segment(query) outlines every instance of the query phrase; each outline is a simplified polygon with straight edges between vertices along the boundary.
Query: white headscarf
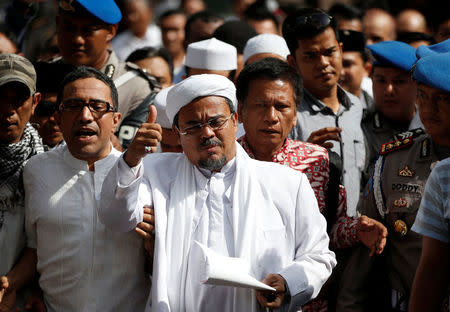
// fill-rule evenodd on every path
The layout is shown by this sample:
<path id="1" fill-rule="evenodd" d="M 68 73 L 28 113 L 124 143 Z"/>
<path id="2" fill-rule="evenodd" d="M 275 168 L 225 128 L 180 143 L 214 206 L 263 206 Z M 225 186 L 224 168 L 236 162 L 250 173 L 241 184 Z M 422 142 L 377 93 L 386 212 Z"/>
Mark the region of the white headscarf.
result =
<path id="1" fill-rule="evenodd" d="M 232 102 L 236 111 L 237 104 L 236 93 L 236 89 L 233 83 L 227 78 L 221 75 L 209 74 L 203 74 L 201 75 L 193 75 L 177 84 L 168 92 L 167 101 L 166 113 L 169 120 L 173 125 L 174 116 L 179 112 L 181 108 L 187 105 L 197 98 L 208 96 L 221 96 L 227 98 Z"/>

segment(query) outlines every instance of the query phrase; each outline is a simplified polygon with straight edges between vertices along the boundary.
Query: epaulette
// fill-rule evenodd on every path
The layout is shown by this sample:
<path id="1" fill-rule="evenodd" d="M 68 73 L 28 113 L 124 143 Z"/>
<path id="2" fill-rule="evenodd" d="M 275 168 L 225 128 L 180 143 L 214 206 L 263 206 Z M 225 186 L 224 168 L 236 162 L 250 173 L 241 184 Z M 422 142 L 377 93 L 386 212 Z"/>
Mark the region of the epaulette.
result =
<path id="1" fill-rule="evenodd" d="M 156 78 L 149 74 L 148 72 L 137 65 L 133 63 L 129 62 L 127 62 L 125 63 L 127 68 L 138 72 L 140 76 L 146 79 L 149 83 L 151 87 L 151 89 L 157 92 L 161 91 L 161 87 L 159 83 L 156 79 Z"/>
<path id="2" fill-rule="evenodd" d="M 381 155 L 385 155 L 393 151 L 401 149 L 412 145 L 413 139 L 412 137 L 405 137 L 407 138 L 395 140 L 381 145 L 380 154 Z"/>
<path id="3" fill-rule="evenodd" d="M 397 134 L 396 133 L 393 137 L 393 140 L 401 140 L 407 138 L 415 138 L 426 133 L 425 132 L 422 128 L 415 128 L 417 129 L 410 130 Z"/>

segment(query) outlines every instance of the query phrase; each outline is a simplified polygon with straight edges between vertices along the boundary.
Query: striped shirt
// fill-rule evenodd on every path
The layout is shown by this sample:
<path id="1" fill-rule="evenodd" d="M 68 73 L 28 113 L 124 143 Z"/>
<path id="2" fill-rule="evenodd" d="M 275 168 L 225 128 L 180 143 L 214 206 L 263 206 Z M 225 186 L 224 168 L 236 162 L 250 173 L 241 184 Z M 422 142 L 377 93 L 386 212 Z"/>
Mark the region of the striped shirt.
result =
<path id="1" fill-rule="evenodd" d="M 430 175 L 425 188 L 425 192 L 422 199 L 419 210 L 414 223 L 412 230 L 418 233 L 446 243 L 450 243 L 450 158 L 446 158 L 438 163 L 433 170 Z"/>

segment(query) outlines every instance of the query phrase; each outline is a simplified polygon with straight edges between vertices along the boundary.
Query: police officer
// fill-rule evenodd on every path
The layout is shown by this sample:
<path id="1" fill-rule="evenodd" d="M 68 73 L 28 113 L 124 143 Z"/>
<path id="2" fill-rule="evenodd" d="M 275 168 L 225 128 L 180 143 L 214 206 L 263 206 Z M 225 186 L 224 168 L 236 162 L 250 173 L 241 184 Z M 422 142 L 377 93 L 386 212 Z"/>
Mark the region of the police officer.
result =
<path id="1" fill-rule="evenodd" d="M 393 140 L 381 145 L 379 158 L 375 162 L 373 172 L 366 186 L 358 207 L 359 212 L 381 221 L 387 226 L 389 232 L 388 243 L 383 254 L 385 258 L 384 268 L 375 273 L 379 276 L 385 276 L 388 284 L 372 287 L 372 290 L 389 289 L 387 299 L 393 311 L 407 311 L 409 297 L 415 272 L 418 265 L 421 252 L 421 236 L 411 231 L 411 227 L 414 223 L 426 182 L 434 165 L 439 161 L 450 156 L 450 149 L 448 145 L 448 134 L 450 127 L 450 75 L 450 52 L 422 57 L 413 68 L 413 77 L 417 83 L 417 102 L 420 116 L 427 134 L 420 128 L 395 135 Z M 366 310 L 367 281 L 373 262 L 366 253 L 356 248 L 347 264 L 345 278 L 338 301 L 338 311 L 361 311 Z M 381 298 L 377 298 L 377 303 L 382 302 Z"/>
<path id="2" fill-rule="evenodd" d="M 131 63 L 121 62 L 110 48 L 110 44 L 117 31 L 118 23 L 122 17 L 121 13 L 114 0 L 91 1 L 87 0 L 60 0 L 58 15 L 56 19 L 57 26 L 58 44 L 64 62 L 77 66 L 82 65 L 90 66 L 100 70 L 113 79 L 119 94 L 119 105 L 118 110 L 124 118 L 120 125 L 117 133 L 119 140 L 123 146 L 127 146 L 142 122 L 146 120 L 148 113 L 148 105 L 152 103 L 155 95 L 155 91 L 159 90 L 159 86 L 155 79 L 146 73 L 137 66 Z"/>
<path id="3" fill-rule="evenodd" d="M 394 41 L 386 41 L 367 46 L 374 58 L 372 74 L 374 102 L 374 108 L 365 115 L 361 124 L 366 140 L 366 149 L 367 147 L 365 178 L 363 180 L 363 186 L 366 183 L 371 171 L 376 158 L 379 154 L 381 145 L 391 139 L 394 134 L 400 133 L 413 128 L 421 127 L 421 123 L 417 122 L 418 118 L 416 107 L 416 85 L 410 78 L 409 70 L 416 61 L 415 49 L 409 45 L 402 42 Z"/>

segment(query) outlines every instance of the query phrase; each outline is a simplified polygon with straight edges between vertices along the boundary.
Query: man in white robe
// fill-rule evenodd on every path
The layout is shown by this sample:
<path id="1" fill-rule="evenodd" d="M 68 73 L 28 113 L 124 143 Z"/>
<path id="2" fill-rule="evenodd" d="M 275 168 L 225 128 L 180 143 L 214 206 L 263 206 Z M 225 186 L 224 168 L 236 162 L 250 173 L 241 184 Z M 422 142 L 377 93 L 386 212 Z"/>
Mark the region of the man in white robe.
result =
<path id="1" fill-rule="evenodd" d="M 145 154 L 153 151 L 159 134 L 145 125 L 137 132 L 135 139 L 105 179 L 98 210 L 100 219 L 106 226 L 124 232 L 132 230 L 142 219 L 142 205 L 152 204 L 155 211 L 155 245 L 151 299 L 147 307 L 147 311 L 259 311 L 263 307 L 297 311 L 305 303 L 317 295 L 336 263 L 334 255 L 328 248 L 329 239 L 326 233 L 326 223 L 319 211 L 314 194 L 305 175 L 277 164 L 250 159 L 236 141 L 237 122 L 235 89 L 233 83 L 223 76 L 209 74 L 192 76 L 176 85 L 168 92 L 166 113 L 179 135 L 184 154 L 153 154 L 142 159 Z M 204 256 L 196 246 L 195 240 L 222 256 L 243 258 L 250 266 L 250 275 L 277 289 L 271 301 L 261 292 L 243 288 L 202 284 Z"/>

